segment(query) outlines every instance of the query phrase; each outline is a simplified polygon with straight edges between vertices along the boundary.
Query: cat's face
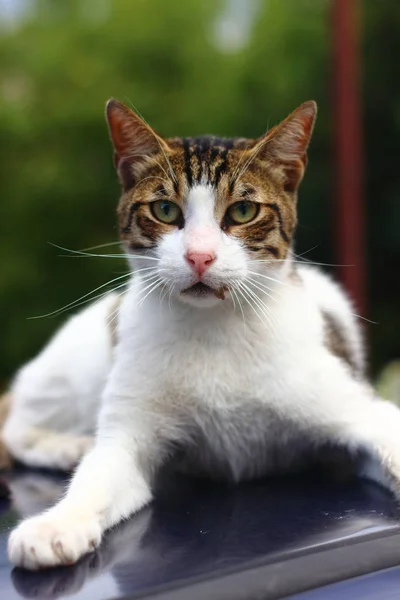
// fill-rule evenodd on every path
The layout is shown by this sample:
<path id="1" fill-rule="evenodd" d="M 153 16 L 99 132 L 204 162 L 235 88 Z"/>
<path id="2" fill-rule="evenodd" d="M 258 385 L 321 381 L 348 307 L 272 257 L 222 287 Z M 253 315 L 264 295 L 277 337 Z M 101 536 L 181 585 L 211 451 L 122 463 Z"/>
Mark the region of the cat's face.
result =
<path id="1" fill-rule="evenodd" d="M 158 283 L 158 290 L 165 290 L 169 296 L 199 307 L 212 307 L 226 297 L 235 301 L 235 295 L 257 295 L 273 280 L 261 279 L 262 274 L 276 278 L 285 266 L 295 230 L 297 189 L 304 173 L 307 148 L 316 115 L 315 102 L 306 102 L 280 124 L 258 140 L 242 139 L 221 139 L 213 137 L 162 139 L 130 109 L 112 99 L 107 106 L 107 116 L 115 153 L 115 163 L 123 188 L 118 210 L 120 233 L 134 270 L 140 270 L 149 287 Z"/>

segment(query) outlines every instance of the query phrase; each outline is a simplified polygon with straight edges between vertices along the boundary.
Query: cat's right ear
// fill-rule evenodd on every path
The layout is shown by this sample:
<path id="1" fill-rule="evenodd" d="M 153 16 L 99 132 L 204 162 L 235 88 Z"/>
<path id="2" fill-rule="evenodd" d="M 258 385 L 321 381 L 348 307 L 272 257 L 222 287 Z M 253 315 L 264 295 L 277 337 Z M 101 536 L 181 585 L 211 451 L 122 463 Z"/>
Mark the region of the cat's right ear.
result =
<path id="1" fill-rule="evenodd" d="M 163 139 L 134 112 L 128 107 L 114 99 L 110 99 L 106 105 L 106 115 L 111 139 L 114 149 L 114 163 L 124 189 L 128 189 L 134 185 L 135 181 L 135 174 L 140 168 L 146 158 L 159 152 L 166 145 Z"/>

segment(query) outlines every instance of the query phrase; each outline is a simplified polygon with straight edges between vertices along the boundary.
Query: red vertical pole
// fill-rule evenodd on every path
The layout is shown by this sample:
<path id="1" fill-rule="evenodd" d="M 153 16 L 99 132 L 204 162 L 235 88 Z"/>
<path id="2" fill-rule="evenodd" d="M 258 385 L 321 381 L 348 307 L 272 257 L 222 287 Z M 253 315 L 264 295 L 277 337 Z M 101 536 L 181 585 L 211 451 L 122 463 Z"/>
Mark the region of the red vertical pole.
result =
<path id="1" fill-rule="evenodd" d="M 353 266 L 339 266 L 339 277 L 354 301 L 360 314 L 366 315 L 365 237 L 365 227 L 363 193 L 363 155 L 362 122 L 360 96 L 359 21 L 359 9 L 358 0 L 333 0 L 333 111 L 334 117 L 333 128 L 335 135 L 335 193 L 334 206 L 336 226 L 335 236 L 336 260 L 339 265 L 355 265 Z"/>

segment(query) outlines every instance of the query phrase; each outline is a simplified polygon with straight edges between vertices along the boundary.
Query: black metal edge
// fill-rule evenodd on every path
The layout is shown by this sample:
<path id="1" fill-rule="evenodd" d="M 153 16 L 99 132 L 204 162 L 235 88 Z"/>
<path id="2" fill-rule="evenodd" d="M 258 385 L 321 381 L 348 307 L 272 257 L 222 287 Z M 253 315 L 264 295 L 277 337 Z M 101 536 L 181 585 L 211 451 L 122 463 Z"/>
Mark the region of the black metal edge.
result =
<path id="1" fill-rule="evenodd" d="M 344 541 L 308 552 L 273 562 L 253 563 L 240 567 L 205 575 L 198 578 L 179 582 L 160 588 L 144 592 L 137 592 L 124 597 L 124 600 L 135 600 L 140 599 L 157 600 L 277 600 L 295 594 L 369 573 L 400 565 L 400 534 L 397 528 L 393 531 L 380 533 Z"/>

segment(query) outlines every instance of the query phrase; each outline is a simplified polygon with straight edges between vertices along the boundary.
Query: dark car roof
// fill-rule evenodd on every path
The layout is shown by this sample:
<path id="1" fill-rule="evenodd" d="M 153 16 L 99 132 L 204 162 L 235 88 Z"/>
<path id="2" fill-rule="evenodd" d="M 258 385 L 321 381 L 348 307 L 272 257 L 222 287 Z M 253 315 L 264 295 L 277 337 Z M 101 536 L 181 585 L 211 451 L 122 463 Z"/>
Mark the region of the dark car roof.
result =
<path id="1" fill-rule="evenodd" d="M 6 555 L 6 539 L 9 531 L 21 517 L 33 514 L 54 502 L 64 488 L 65 480 L 61 475 L 27 470 L 18 470 L 6 476 L 12 498 L 0 500 L 0 597 L 5 599 L 30 598 L 61 598 L 100 600 L 115 598 L 156 597 L 162 599 L 199 598 L 279 598 L 327 584 L 397 565 L 400 542 L 399 508 L 390 494 L 376 485 L 355 480 L 339 483 L 309 476 L 270 479 L 234 486 L 227 486 L 192 479 L 168 476 L 161 482 L 153 504 L 109 533 L 98 552 L 84 558 L 76 566 L 33 573 L 10 567 Z"/>

